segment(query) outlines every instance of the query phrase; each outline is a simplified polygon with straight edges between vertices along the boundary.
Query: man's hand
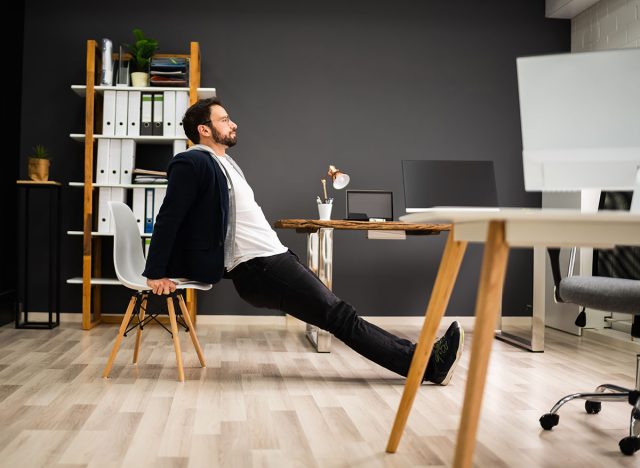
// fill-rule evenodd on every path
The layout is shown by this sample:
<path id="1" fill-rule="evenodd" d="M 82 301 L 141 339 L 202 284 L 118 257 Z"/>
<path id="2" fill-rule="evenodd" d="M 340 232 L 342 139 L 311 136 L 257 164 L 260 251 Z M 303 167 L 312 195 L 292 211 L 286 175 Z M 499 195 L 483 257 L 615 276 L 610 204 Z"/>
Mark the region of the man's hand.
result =
<path id="1" fill-rule="evenodd" d="M 150 288 L 154 294 L 158 294 L 159 295 L 164 294 L 168 295 L 176 290 L 176 283 L 172 281 L 168 278 L 162 278 L 160 279 L 147 279 L 147 284 Z"/>

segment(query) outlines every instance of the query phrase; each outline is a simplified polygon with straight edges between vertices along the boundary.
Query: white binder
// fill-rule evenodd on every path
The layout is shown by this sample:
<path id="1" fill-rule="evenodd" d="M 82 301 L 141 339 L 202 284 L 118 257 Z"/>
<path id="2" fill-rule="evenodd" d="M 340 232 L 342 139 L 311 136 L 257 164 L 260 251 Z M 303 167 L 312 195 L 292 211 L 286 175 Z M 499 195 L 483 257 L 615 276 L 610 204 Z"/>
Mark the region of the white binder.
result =
<path id="1" fill-rule="evenodd" d="M 120 174 L 121 152 L 122 140 L 118 139 L 111 139 L 109 147 L 109 166 L 108 183 L 112 185 L 116 185 L 120 184 Z"/>
<path id="2" fill-rule="evenodd" d="M 116 91 L 115 124 L 115 136 L 127 136 L 127 129 L 128 95 L 128 91 L 120 90 Z"/>
<path id="3" fill-rule="evenodd" d="M 97 150 L 96 169 L 96 173 L 95 182 L 99 184 L 107 184 L 109 179 L 108 175 L 109 165 L 109 153 L 110 139 L 103 138 L 97 140 Z"/>
<path id="4" fill-rule="evenodd" d="M 121 142 L 121 152 L 120 175 L 120 184 L 132 184 L 132 172 L 135 166 L 135 160 L 136 144 L 134 139 L 123 139 Z"/>
<path id="5" fill-rule="evenodd" d="M 127 131 L 127 135 L 132 136 L 140 136 L 140 126 L 141 122 L 140 118 L 141 104 L 141 91 L 130 91 L 128 99 L 128 113 L 127 120 L 128 126 Z"/>
<path id="6" fill-rule="evenodd" d="M 102 233 L 110 233 L 110 214 L 107 202 L 110 200 L 111 188 L 107 187 L 99 187 L 98 214 L 98 228 L 97 232 Z"/>
<path id="7" fill-rule="evenodd" d="M 166 193 L 166 187 L 160 187 L 153 189 L 155 190 L 154 199 L 153 225 L 155 226 L 155 222 Z"/>
<path id="8" fill-rule="evenodd" d="M 116 90 L 104 90 L 103 113 L 102 130 L 102 134 L 108 136 L 114 136 L 115 134 L 116 103 Z"/>
<path id="9" fill-rule="evenodd" d="M 179 153 L 186 151 L 187 147 L 187 140 L 174 140 L 173 145 L 173 154 L 174 156 Z"/>
<path id="10" fill-rule="evenodd" d="M 163 104 L 164 98 L 163 93 L 153 93 L 153 126 L 152 135 L 157 136 L 163 136 Z"/>
<path id="11" fill-rule="evenodd" d="M 126 189 L 122 188 L 117 188 L 111 187 L 110 190 L 109 201 L 115 201 L 119 202 L 126 203 L 126 197 L 127 193 Z M 109 232 L 114 234 L 114 230 L 115 224 L 113 219 L 110 219 L 109 224 Z"/>
<path id="12" fill-rule="evenodd" d="M 124 203 L 126 203 L 126 201 L 127 189 L 123 188 L 121 188 L 111 187 L 111 191 L 110 198 L 111 201 L 116 201 Z"/>
<path id="13" fill-rule="evenodd" d="M 132 210 L 136 219 L 140 234 L 143 234 L 145 231 L 144 227 L 145 205 L 145 188 L 134 188 L 133 193 Z"/>
<path id="14" fill-rule="evenodd" d="M 175 110 L 175 136 L 178 137 L 186 138 L 186 137 L 182 123 L 182 120 L 187 109 L 189 104 L 189 95 L 187 91 L 176 91 Z"/>
<path id="15" fill-rule="evenodd" d="M 163 136 L 175 136 L 175 115 L 176 95 L 176 91 L 164 91 L 163 116 Z"/>

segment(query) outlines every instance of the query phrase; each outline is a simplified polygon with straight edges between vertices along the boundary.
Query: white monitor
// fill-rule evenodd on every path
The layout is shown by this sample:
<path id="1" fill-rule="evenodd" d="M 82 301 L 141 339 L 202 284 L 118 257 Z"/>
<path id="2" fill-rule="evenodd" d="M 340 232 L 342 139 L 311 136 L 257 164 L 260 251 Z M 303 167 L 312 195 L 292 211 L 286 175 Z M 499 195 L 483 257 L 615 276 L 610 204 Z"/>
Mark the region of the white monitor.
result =
<path id="1" fill-rule="evenodd" d="M 640 200 L 640 193 L 640 48 L 517 58 L 517 67 L 523 147 L 523 160 L 525 187 L 527 191 L 573 191 L 587 189 L 614 190 L 635 190 L 634 205 Z"/>

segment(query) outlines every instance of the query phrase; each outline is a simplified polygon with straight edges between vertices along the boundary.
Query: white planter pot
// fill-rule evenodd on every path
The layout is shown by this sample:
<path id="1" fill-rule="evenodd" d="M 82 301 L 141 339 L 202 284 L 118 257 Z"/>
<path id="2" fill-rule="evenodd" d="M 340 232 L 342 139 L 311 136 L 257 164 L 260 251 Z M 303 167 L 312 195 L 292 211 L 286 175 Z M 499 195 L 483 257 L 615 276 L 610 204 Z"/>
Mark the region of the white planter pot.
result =
<path id="1" fill-rule="evenodd" d="M 148 87 L 149 85 L 149 73 L 143 72 L 132 72 L 131 75 L 131 82 L 133 87 Z"/>

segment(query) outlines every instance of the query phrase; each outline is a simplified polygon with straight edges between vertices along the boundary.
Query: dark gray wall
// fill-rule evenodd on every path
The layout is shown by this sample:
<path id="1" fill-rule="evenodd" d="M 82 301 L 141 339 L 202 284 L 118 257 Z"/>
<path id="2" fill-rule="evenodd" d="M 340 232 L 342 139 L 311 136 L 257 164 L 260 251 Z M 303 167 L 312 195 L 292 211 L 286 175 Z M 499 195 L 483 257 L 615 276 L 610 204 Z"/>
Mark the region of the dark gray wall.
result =
<path id="1" fill-rule="evenodd" d="M 202 86 L 216 87 L 232 118 L 239 124 L 239 144 L 230 152 L 241 165 L 268 219 L 316 217 L 315 199 L 328 164 L 333 163 L 353 176 L 350 188 L 394 190 L 396 213 L 404 213 L 401 159 L 485 159 L 494 160 L 500 203 L 509 206 L 539 206 L 539 195 L 524 193 L 515 60 L 517 56 L 569 51 L 570 21 L 544 19 L 544 0 L 457 1 L 439 2 L 400 0 L 393 2 L 349 1 L 244 1 L 228 2 L 203 1 L 142 3 L 115 1 L 102 8 L 74 0 L 61 5 L 27 0 L 20 168 L 25 168 L 26 149 L 37 142 L 49 145 L 55 156 L 51 176 L 64 182 L 82 179 L 82 146 L 69 140 L 68 133 L 83 131 L 84 102 L 68 88 L 84 82 L 86 39 L 108 37 L 117 45 L 132 40 L 131 29 L 138 27 L 160 42 L 162 52 L 187 52 L 189 41 L 199 41 L 202 52 Z M 369 241 L 359 232 L 335 232 L 334 291 L 367 315 L 422 315 L 446 238 L 411 238 L 406 241 Z M 506 315 L 521 315 L 531 301 L 532 265 L 530 251 L 512 252 L 503 308 Z M 473 314 L 481 250 L 472 246 L 463 265 L 448 314 Z M 239 300 L 229 281 L 222 281 L 212 292 L 200 295 L 200 313 L 231 314 L 276 313 L 252 308 Z M 65 188 L 64 229 L 82 229 L 82 190 Z M 81 275 L 81 239 L 64 237 L 62 278 Z M 122 310 L 126 303 L 126 290 L 105 288 L 104 311 Z M 63 286 L 62 311 L 80 311 L 80 286 Z M 294 232 L 279 232 L 282 241 L 303 256 L 306 240 Z M 344 216 L 344 193 L 335 192 L 334 218 Z M 166 165 L 168 155 L 162 153 L 155 158 L 159 167 Z M 110 264 L 110 241 L 105 241 L 105 264 Z"/>

